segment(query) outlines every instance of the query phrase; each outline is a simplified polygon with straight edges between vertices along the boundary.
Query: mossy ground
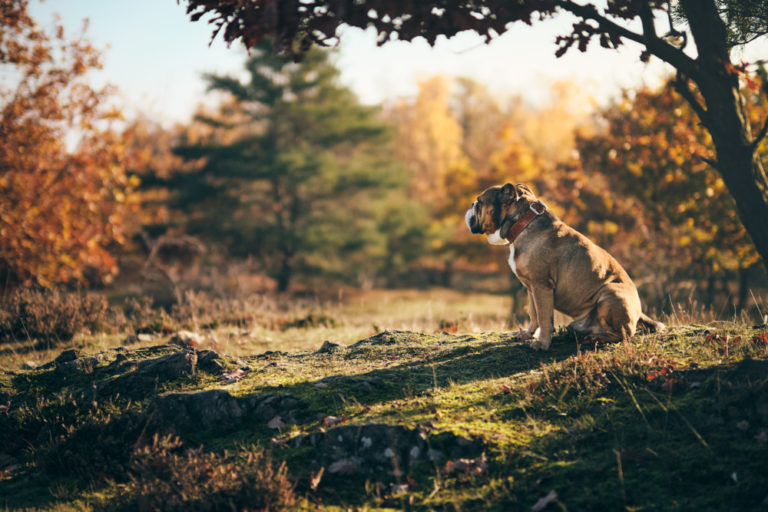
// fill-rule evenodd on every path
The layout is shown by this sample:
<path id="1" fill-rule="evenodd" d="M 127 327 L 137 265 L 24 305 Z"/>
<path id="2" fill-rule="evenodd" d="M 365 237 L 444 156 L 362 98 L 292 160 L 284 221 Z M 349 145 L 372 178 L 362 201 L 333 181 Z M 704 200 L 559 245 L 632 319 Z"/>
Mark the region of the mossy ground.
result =
<path id="1" fill-rule="evenodd" d="M 549 494 L 548 510 L 761 510 L 768 506 L 768 353 L 766 329 L 731 323 L 674 326 L 662 334 L 640 334 L 629 344 L 586 346 L 561 331 L 548 352 L 537 352 L 503 332 L 440 332 L 386 331 L 322 353 L 313 349 L 224 357 L 225 371 L 245 367 L 245 376 L 231 384 L 223 384 L 219 375 L 203 371 L 143 389 L 83 401 L 89 386 L 111 377 L 118 351 L 108 349 L 94 372 L 64 377 L 53 368 L 0 373 L 0 405 L 11 405 L 0 413 L 1 452 L 16 458 L 19 467 L 4 472 L 0 486 L 0 505 L 8 508 L 111 509 L 130 506 L 138 490 L 132 453 L 140 446 L 152 445 L 141 418 L 156 396 L 164 391 L 224 388 L 238 398 L 273 393 L 292 395 L 306 404 L 306 421 L 276 429 L 256 420 L 234 429 L 185 433 L 181 437 L 182 446 L 220 455 L 224 461 L 260 448 L 270 451 L 276 464 L 285 461 L 296 499 L 289 507 L 314 509 L 527 510 Z M 447 471 L 446 461 L 368 475 L 324 473 L 317 483 L 316 451 L 290 442 L 291 438 L 333 428 L 329 421 L 343 425 L 387 424 L 422 430 L 436 447 L 455 434 L 484 443 L 484 461 L 474 469 Z M 167 349 L 141 351 L 126 347 L 125 356 L 138 359 L 155 356 Z"/>

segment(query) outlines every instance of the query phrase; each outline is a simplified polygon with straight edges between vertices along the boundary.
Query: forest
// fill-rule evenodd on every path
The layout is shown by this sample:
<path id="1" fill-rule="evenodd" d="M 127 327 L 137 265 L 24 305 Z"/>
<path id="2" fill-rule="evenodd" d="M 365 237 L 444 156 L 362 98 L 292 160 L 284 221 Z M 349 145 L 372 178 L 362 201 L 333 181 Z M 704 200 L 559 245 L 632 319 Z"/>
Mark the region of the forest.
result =
<path id="1" fill-rule="evenodd" d="M 84 77 L 102 58 L 84 37 L 68 40 L 62 29 L 48 35 L 32 19 L 6 12 L 2 45 L 4 65 L 13 67 L 20 80 L 2 90 L 2 194 L 0 280 L 4 296 L 25 288 L 100 289 L 115 297 L 151 294 L 166 307 L 183 302 L 186 291 L 228 293 L 225 274 L 236 267 L 253 285 L 249 292 L 308 292 L 338 288 L 440 287 L 521 295 L 522 289 L 505 269 L 504 251 L 491 252 L 465 230 L 462 214 L 484 188 L 505 182 L 528 183 L 562 219 L 612 253 L 629 270 L 650 310 L 668 312 L 675 303 L 695 304 L 720 316 L 740 313 L 766 286 L 765 267 L 737 216 L 734 201 L 714 167 L 712 140 L 687 101 L 673 88 L 674 77 L 660 87 L 629 90 L 605 104 L 575 83 L 561 81 L 550 86 L 549 101 L 534 107 L 515 97 L 502 102 L 474 79 L 436 76 L 422 80 L 417 95 L 375 106 L 361 104 L 352 91 L 341 85 L 332 50 L 312 49 L 301 62 L 277 55 L 268 39 L 254 46 L 243 66 L 248 78 L 205 76 L 211 94 L 221 94 L 219 107 L 198 107 L 188 122 L 169 126 L 145 116 L 129 119 L 107 105 L 111 89 L 93 89 Z M 754 133 L 768 113 L 764 64 L 758 63 L 738 70 Z"/>
<path id="2" fill-rule="evenodd" d="M 248 47 L 239 75 L 204 74 L 207 96 L 189 107 L 188 121 L 175 122 L 115 108 L 116 87 L 95 85 L 90 78 L 108 56 L 87 37 L 32 18 L 28 0 L 0 0 L 0 506 L 10 510 L 711 510 L 756 510 L 768 503 L 763 461 L 768 455 L 768 277 L 765 222 L 768 113 L 768 60 L 732 63 L 703 42 L 714 20 L 688 0 L 672 2 L 609 0 L 604 8 L 562 0 L 457 2 L 345 1 L 182 0 L 191 24 L 207 19 L 214 36 Z M 500 95 L 472 76 L 425 75 L 415 93 L 369 105 L 342 81 L 334 31 L 341 25 L 377 28 L 381 44 L 474 31 L 491 38 L 513 23 L 534 23 L 563 11 L 577 17 L 572 33 L 558 36 L 552 52 L 585 51 L 593 38 L 610 50 L 629 39 L 646 45 L 640 59 L 658 58 L 673 65 L 662 84 L 625 88 L 613 98 L 597 97 L 581 79 L 548 81 L 541 102 Z M 508 268 L 509 249 L 491 246 L 468 230 L 464 214 L 484 189 L 506 183 L 526 183 L 553 213 L 613 255 L 635 281 L 645 311 L 667 324 L 667 331 L 640 331 L 631 341 L 609 344 L 579 340 L 558 312 L 551 351 L 536 351 L 512 334 L 528 320 L 527 290 Z M 758 0 L 706 0 L 728 32 L 714 34 L 730 49 L 768 34 L 768 13 Z M 698 58 L 684 53 L 687 39 L 697 42 Z M 731 104 L 724 100 L 721 78 L 729 83 Z"/>

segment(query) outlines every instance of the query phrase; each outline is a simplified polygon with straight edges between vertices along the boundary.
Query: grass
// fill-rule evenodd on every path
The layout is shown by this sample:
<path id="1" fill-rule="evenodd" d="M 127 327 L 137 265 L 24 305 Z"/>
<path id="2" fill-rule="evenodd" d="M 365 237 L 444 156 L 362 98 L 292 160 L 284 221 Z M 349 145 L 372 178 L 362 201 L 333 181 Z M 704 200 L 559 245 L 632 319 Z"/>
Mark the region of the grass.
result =
<path id="1" fill-rule="evenodd" d="M 237 356 L 269 351 L 292 351 L 318 349 L 325 340 L 346 345 L 386 329 L 419 331 L 430 333 L 461 330 L 466 332 L 495 331 L 506 329 L 511 300 L 504 296 L 485 294 L 466 295 L 442 288 L 428 291 L 404 290 L 340 291 L 331 298 L 317 299 L 292 298 L 280 301 L 259 297 L 219 304 L 213 309 L 206 297 L 188 296 L 189 309 L 184 322 L 175 322 L 169 318 L 150 317 L 159 324 L 143 342 L 125 333 L 80 334 L 70 341 L 60 341 L 53 346 L 41 344 L 33 338 L 0 345 L 0 368 L 19 368 L 25 363 L 43 364 L 68 348 L 79 348 L 95 352 L 123 344 L 135 347 L 156 345 L 163 335 L 181 328 L 194 330 L 204 335 L 201 348 L 209 348 Z"/>
<path id="2" fill-rule="evenodd" d="M 18 371 L 19 357 L 6 356 L 14 370 L 0 372 L 0 410 L 0 454 L 12 457 L 16 467 L 0 473 L 0 504 L 11 509 L 222 509 L 226 508 L 297 509 L 529 510 L 541 503 L 544 510 L 758 510 L 765 507 L 768 491 L 764 462 L 768 455 L 768 328 L 728 322 L 674 325 L 664 334 L 640 334 L 629 344 L 588 347 L 560 331 L 549 352 L 537 352 L 508 336 L 505 298 L 434 292 L 371 292 L 338 298 L 328 303 L 302 304 L 274 313 L 271 321 L 257 311 L 248 326 L 220 325 L 207 331 L 199 349 L 214 347 L 223 352 L 222 371 L 206 370 L 107 394 L 89 391 L 132 373 L 120 361 L 143 361 L 180 348 L 145 348 L 168 340 L 167 336 L 113 350 L 115 338 L 86 337 L 73 340 L 87 353 L 104 353 L 95 370 L 68 375 L 54 367 Z M 294 425 L 254 412 L 243 420 L 219 423 L 215 429 L 154 434 L 151 411 L 163 392 L 208 390 L 224 389 L 242 403 L 272 394 L 293 396 L 301 406 Z M 246 369 L 236 382 L 223 383 L 220 373 Z M 374 464 L 364 444 L 389 455 Z M 318 352 L 323 340 L 343 345 Z M 352 428 L 352 446 L 339 442 Z"/>

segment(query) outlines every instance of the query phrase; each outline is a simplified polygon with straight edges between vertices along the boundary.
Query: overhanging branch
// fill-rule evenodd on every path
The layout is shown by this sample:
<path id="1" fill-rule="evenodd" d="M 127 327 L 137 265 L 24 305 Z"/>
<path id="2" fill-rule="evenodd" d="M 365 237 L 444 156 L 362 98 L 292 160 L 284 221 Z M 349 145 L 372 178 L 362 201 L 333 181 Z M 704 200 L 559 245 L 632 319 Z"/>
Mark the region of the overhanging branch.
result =
<path id="1" fill-rule="evenodd" d="M 579 17 L 597 22 L 600 28 L 605 31 L 633 41 L 645 46 L 648 52 L 671 65 L 696 81 L 700 74 L 698 63 L 681 50 L 673 46 L 656 36 L 653 26 L 651 13 L 650 33 L 645 33 L 647 20 L 642 20 L 643 16 L 641 13 L 641 21 L 643 21 L 644 33 L 634 32 L 611 20 L 599 13 L 595 6 L 590 4 L 584 5 L 576 3 L 571 0 L 557 0 L 556 5 L 561 8 Z"/>

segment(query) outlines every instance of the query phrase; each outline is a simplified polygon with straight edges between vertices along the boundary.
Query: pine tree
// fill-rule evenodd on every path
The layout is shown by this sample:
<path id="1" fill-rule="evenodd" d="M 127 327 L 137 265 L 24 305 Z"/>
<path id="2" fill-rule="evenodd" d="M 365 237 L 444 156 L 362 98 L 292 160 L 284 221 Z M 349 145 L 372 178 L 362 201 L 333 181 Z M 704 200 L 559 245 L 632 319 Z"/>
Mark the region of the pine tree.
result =
<path id="1" fill-rule="evenodd" d="M 392 245 L 398 243 L 396 234 L 382 232 L 393 209 L 414 207 L 399 203 L 397 189 L 403 190 L 407 177 L 389 154 L 390 128 L 378 119 L 377 108 L 362 106 L 352 92 L 339 84 L 338 70 L 331 64 L 328 52 L 317 49 L 310 51 L 302 62 L 296 63 L 276 55 L 267 40 L 256 45 L 245 65 L 250 79 L 244 83 L 233 77 L 207 75 L 210 90 L 225 93 L 230 99 L 215 116 L 199 116 L 199 120 L 214 128 L 213 135 L 203 143 L 180 146 L 175 151 L 186 160 L 203 160 L 195 172 L 178 173 L 171 185 L 171 205 L 185 212 L 188 232 L 225 244 L 232 256 L 255 256 L 276 281 L 278 290 L 285 291 L 296 275 L 327 275 L 345 278 L 374 278 L 380 268 L 392 265 Z"/>

